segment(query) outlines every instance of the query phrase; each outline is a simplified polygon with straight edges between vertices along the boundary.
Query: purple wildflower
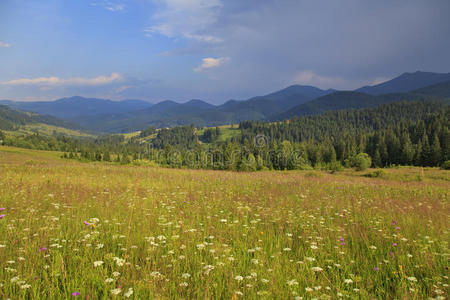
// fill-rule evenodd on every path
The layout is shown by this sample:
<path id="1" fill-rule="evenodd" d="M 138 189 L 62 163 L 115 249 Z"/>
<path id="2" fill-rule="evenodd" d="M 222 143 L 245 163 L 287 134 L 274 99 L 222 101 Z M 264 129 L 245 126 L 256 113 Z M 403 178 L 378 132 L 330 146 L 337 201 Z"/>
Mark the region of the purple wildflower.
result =
<path id="1" fill-rule="evenodd" d="M 42 252 L 47 251 L 47 248 L 45 247 L 41 247 L 39 250 L 39 252 Z"/>
<path id="2" fill-rule="evenodd" d="M 90 222 L 84 221 L 84 224 L 88 226 L 93 225 L 89 223 Z"/>
<path id="3" fill-rule="evenodd" d="M 376 271 L 377 271 L 381 270 L 377 267 L 374 267 L 375 272 Z"/>
<path id="4" fill-rule="evenodd" d="M 80 292 L 73 292 L 72 295 L 74 297 L 81 295 L 80 294 Z"/>
<path id="5" fill-rule="evenodd" d="M 3 207 L 1 209 L 0 207 L 0 211 L 3 211 L 7 209 Z"/>
<path id="6" fill-rule="evenodd" d="M 397 243 L 393 243 L 394 248 L 395 246 L 399 246 L 398 245 Z"/>
<path id="7" fill-rule="evenodd" d="M 0 219 L 3 219 L 6 215 L 5 214 L 1 214 L 0 217 Z"/>

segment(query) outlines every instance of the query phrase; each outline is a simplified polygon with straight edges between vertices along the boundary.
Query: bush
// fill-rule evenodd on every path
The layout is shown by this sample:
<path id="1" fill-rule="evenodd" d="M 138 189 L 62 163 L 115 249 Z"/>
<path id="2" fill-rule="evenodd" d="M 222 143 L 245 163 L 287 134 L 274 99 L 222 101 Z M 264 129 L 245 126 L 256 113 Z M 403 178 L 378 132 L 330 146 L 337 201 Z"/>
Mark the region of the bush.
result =
<path id="1" fill-rule="evenodd" d="M 355 168 L 358 171 L 362 171 L 367 169 L 371 166 L 372 162 L 371 157 L 366 153 L 359 153 L 351 159 L 351 166 Z"/>
<path id="2" fill-rule="evenodd" d="M 249 153 L 248 156 L 241 161 L 239 168 L 240 171 L 245 171 L 247 172 L 252 171 L 256 171 L 257 169 L 257 163 L 255 158 L 253 154 Z"/>
<path id="3" fill-rule="evenodd" d="M 328 168 L 332 173 L 340 171 L 342 171 L 344 170 L 344 166 L 340 163 L 342 162 L 336 161 L 334 161 L 328 164 Z"/>
<path id="4" fill-rule="evenodd" d="M 441 169 L 446 170 L 450 170 L 450 160 L 445 161 L 441 166 Z"/>
<path id="5" fill-rule="evenodd" d="M 377 170 L 373 172 L 371 172 L 369 173 L 364 175 L 365 177 L 374 178 L 380 178 L 385 176 L 386 174 L 387 173 L 383 170 Z"/>

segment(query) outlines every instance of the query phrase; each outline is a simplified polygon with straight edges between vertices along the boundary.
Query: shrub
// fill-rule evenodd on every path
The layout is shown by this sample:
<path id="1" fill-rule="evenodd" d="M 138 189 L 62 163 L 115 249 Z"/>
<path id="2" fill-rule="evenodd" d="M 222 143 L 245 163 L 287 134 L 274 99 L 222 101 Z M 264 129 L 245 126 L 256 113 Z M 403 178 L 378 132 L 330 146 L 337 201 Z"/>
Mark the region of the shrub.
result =
<path id="1" fill-rule="evenodd" d="M 372 161 L 370 156 L 366 153 L 359 153 L 351 159 L 351 166 L 355 168 L 356 170 L 361 171 L 365 170 L 371 166 Z"/>
<path id="2" fill-rule="evenodd" d="M 387 173 L 383 170 L 377 170 L 373 172 L 371 172 L 369 173 L 364 175 L 365 177 L 374 178 L 380 178 L 385 176 L 386 174 Z"/>
<path id="3" fill-rule="evenodd" d="M 445 161 L 441 166 L 441 169 L 446 170 L 450 170 L 450 160 Z"/>
<path id="4" fill-rule="evenodd" d="M 334 161 L 328 164 L 328 168 L 332 173 L 344 170 L 344 166 L 340 163 L 342 162 L 336 161 Z"/>

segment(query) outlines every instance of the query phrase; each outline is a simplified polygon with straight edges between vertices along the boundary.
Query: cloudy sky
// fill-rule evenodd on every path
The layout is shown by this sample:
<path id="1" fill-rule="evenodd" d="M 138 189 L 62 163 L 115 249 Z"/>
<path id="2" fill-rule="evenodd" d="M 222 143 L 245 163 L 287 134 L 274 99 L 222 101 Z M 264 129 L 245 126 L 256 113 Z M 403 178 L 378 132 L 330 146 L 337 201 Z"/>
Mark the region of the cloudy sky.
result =
<path id="1" fill-rule="evenodd" d="M 115 99 L 141 99 L 155 102 L 166 99 L 182 102 L 194 98 L 220 103 L 230 99 L 241 99 L 274 91 L 292 84 L 314 85 L 322 88 L 353 89 L 363 85 L 377 83 L 404 73 L 418 70 L 450 73 L 450 0 L 191 0 L 57 0 L 33 1 L 0 0 L 0 99 L 23 100 L 27 101 L 56 99 L 60 97 L 76 95 Z"/>

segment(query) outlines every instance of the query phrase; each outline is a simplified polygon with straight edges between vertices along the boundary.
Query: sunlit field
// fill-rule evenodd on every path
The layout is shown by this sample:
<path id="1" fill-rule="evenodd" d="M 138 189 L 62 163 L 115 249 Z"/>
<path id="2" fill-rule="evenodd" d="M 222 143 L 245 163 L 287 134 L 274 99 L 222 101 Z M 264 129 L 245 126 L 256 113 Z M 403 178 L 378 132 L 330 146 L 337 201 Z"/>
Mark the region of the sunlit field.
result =
<path id="1" fill-rule="evenodd" d="M 101 299 L 118 298 L 141 299 L 356 299 L 443 299 L 449 295 L 449 172 L 436 169 L 405 168 L 389 170 L 380 178 L 363 177 L 363 173 L 348 170 L 335 174 L 316 171 L 268 172 L 240 173 L 125 166 L 103 163 L 85 163 L 60 159 L 58 153 L 0 147 L 0 299 Z"/>

